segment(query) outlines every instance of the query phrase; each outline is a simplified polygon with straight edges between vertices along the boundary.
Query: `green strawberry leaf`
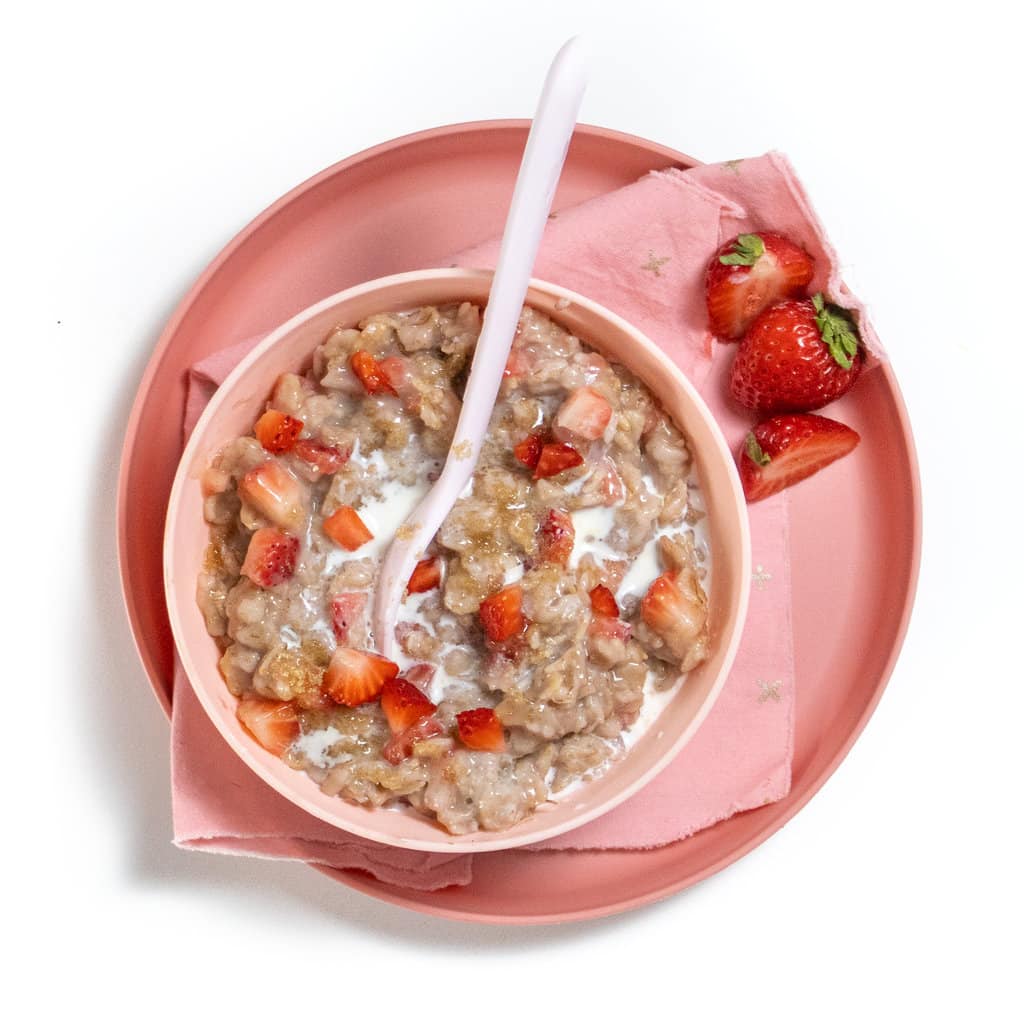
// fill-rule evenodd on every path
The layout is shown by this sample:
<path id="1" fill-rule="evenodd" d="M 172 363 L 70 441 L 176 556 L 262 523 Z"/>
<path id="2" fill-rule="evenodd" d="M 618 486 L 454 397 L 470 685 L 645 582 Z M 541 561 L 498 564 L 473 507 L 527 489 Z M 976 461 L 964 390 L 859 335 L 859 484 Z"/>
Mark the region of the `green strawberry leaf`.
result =
<path id="1" fill-rule="evenodd" d="M 837 364 L 844 369 L 850 369 L 858 351 L 859 339 L 856 327 L 846 310 L 826 303 L 820 292 L 811 298 L 816 312 L 815 321 L 820 331 L 822 340 Z"/>
<path id="2" fill-rule="evenodd" d="M 753 266 L 764 253 L 766 247 L 761 237 L 756 234 L 740 234 L 732 246 L 732 251 L 719 257 L 719 263 L 728 266 Z"/>
<path id="3" fill-rule="evenodd" d="M 746 437 L 746 452 L 749 458 L 758 466 L 763 467 L 767 465 L 771 462 L 771 458 L 762 449 L 753 432 L 749 432 Z"/>

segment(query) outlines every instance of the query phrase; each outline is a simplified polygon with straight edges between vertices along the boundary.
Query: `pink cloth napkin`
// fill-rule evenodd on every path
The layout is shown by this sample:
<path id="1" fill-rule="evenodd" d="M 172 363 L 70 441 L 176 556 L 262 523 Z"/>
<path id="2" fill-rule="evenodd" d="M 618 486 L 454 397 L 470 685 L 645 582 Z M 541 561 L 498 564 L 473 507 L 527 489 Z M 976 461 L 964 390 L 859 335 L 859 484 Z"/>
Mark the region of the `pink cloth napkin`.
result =
<path id="1" fill-rule="evenodd" d="M 640 328 L 669 354 L 699 388 L 731 444 L 738 445 L 751 421 L 726 399 L 725 381 L 732 350 L 712 342 L 703 301 L 703 274 L 709 256 L 726 239 L 742 231 L 772 228 L 800 242 L 818 260 L 815 284 L 856 312 L 867 347 L 875 359 L 882 352 L 862 307 L 841 282 L 837 259 L 789 163 L 778 154 L 691 169 L 653 172 L 633 184 L 552 215 L 534 274 L 592 297 Z M 716 705 L 693 740 L 667 769 L 632 799 L 596 821 L 532 848 L 572 850 L 648 848 L 679 840 L 734 814 L 781 799 L 789 790 L 793 740 L 794 695 L 787 497 L 783 494 L 750 507 L 754 572 L 748 617 L 736 663 Z M 397 850 L 347 835 L 294 807 L 252 774 L 232 752 L 206 718 L 179 666 L 176 672 L 172 724 L 172 789 L 175 843 L 184 848 L 291 859 L 369 871 L 385 882 L 411 888 L 430 889 L 471 881 L 473 855 L 423 854 Z M 259 339 L 249 339 L 227 346 L 192 369 L 185 420 L 186 436 L 218 384 Z M 452 265 L 492 268 L 499 242 L 492 241 L 454 256 Z"/>

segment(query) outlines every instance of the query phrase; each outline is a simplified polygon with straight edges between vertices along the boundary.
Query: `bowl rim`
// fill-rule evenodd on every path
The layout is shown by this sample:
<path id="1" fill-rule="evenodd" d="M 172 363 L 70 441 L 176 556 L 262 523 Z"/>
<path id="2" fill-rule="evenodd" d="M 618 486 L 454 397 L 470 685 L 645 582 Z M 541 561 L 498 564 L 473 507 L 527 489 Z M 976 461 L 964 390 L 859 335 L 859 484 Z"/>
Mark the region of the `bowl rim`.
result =
<path id="1" fill-rule="evenodd" d="M 692 739 L 716 702 L 733 666 L 747 616 L 752 555 L 746 503 L 734 457 L 711 411 L 687 376 L 649 337 L 625 319 L 587 296 L 540 278 L 530 278 L 528 289 L 585 309 L 637 340 L 678 386 L 708 426 L 717 456 L 723 464 L 738 522 L 740 544 L 738 582 L 735 591 L 735 610 L 730 631 L 723 639 L 725 646 L 719 671 L 696 713 L 651 766 L 602 802 L 562 822 L 503 839 L 504 832 L 477 831 L 460 837 L 439 831 L 437 840 L 406 839 L 353 822 L 340 823 L 289 785 L 283 785 L 263 763 L 255 741 L 245 741 L 221 728 L 212 698 L 197 681 L 202 675 L 183 639 L 186 633 L 178 613 L 178 590 L 173 569 L 173 544 L 183 502 L 181 498 L 206 427 L 246 371 L 284 337 L 327 310 L 370 292 L 426 280 L 482 282 L 494 277 L 491 270 L 468 268 L 431 268 L 388 275 L 357 284 L 319 300 L 270 331 L 228 374 L 195 423 L 178 462 L 168 500 L 162 543 L 163 590 L 176 654 L 192 690 L 213 727 L 244 764 L 277 793 L 307 813 L 341 831 L 394 848 L 443 853 L 482 853 L 532 845 L 579 828 L 619 806 L 655 778 Z M 309 778 L 296 770 L 296 777 Z"/>

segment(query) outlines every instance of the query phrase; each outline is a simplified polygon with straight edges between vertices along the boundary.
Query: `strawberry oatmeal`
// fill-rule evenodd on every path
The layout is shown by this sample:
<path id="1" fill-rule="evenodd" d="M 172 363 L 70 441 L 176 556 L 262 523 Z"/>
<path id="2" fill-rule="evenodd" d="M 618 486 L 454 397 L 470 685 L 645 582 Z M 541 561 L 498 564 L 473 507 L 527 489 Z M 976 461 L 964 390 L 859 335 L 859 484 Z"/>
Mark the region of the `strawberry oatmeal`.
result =
<path id="1" fill-rule="evenodd" d="M 455 834 L 508 828 L 620 759 L 654 718 L 683 675 L 706 658 L 709 557 L 704 507 L 686 441 L 641 382 L 537 311 L 525 307 L 474 478 L 415 566 L 396 634 L 402 654 L 397 664 L 375 653 L 369 617 L 377 565 L 397 530 L 438 475 L 449 450 L 482 315 L 477 305 L 465 304 L 370 316 L 355 329 L 337 328 L 317 347 L 307 373 L 282 375 L 252 433 L 223 445 L 203 478 L 210 539 L 197 596 L 208 629 L 221 648 L 220 669 L 246 728 L 266 749 L 310 776 L 325 793 L 366 805 L 413 808 Z"/>

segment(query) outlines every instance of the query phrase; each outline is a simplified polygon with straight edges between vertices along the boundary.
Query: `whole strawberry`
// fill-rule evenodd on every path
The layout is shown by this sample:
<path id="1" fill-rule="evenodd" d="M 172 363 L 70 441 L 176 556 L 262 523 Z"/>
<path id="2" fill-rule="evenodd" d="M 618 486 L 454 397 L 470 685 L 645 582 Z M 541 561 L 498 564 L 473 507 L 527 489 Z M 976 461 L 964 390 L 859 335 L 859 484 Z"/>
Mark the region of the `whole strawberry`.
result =
<path id="1" fill-rule="evenodd" d="M 835 400 L 848 391 L 859 375 L 862 361 L 856 327 L 845 310 L 826 303 L 820 292 L 809 300 L 793 300 L 780 303 L 766 310 L 754 321 L 740 345 L 731 371 L 730 388 L 733 397 L 743 406 L 762 412 L 805 411 L 817 409 Z"/>
<path id="2" fill-rule="evenodd" d="M 721 340 L 738 340 L 762 311 L 778 301 L 804 296 L 814 271 L 813 260 L 801 247 L 780 234 L 764 231 L 758 233 L 742 234 L 723 245 L 709 263 L 705 278 L 706 301 L 712 330 Z"/>

